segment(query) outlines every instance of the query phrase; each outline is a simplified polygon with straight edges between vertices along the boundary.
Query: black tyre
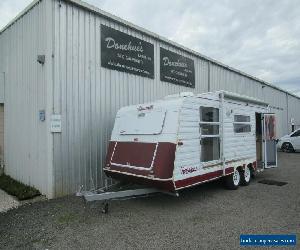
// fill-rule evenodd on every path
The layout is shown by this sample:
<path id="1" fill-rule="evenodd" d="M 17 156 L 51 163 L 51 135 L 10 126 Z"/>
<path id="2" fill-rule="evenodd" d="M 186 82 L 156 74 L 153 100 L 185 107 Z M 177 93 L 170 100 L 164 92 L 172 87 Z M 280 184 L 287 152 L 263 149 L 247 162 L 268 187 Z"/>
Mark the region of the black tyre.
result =
<path id="1" fill-rule="evenodd" d="M 294 149 L 291 143 L 287 142 L 286 142 L 282 144 L 281 149 L 284 153 L 285 152 L 289 153 L 294 152 Z"/>
<path id="2" fill-rule="evenodd" d="M 225 176 L 225 186 L 226 188 L 231 190 L 235 190 L 239 187 L 241 179 L 241 173 L 237 170 L 239 169 L 235 169 L 234 173 L 230 175 Z"/>
<path id="3" fill-rule="evenodd" d="M 252 173 L 251 174 L 251 169 L 247 166 L 244 167 L 246 168 L 242 171 L 241 172 L 241 185 L 246 186 L 250 184 Z"/>

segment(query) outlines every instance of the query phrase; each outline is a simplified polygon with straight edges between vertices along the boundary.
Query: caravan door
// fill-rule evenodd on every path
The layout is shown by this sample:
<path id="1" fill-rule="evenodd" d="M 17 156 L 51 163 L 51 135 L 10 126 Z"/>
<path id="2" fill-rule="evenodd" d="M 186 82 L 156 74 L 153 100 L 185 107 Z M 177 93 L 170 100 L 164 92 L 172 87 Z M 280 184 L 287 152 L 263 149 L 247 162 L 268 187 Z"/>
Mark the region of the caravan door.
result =
<path id="1" fill-rule="evenodd" d="M 276 123 L 275 114 L 267 113 L 269 114 L 263 114 L 262 124 L 263 134 L 263 164 L 264 168 L 270 168 L 277 167 L 277 157 L 276 136 Z"/>

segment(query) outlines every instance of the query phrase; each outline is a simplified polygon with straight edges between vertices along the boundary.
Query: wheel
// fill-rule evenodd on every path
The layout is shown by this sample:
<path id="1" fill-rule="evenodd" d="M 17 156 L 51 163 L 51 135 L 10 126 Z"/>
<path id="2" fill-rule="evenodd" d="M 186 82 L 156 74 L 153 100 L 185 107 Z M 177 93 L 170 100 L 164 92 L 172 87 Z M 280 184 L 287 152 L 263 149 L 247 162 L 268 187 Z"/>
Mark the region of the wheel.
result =
<path id="1" fill-rule="evenodd" d="M 287 142 L 285 142 L 281 147 L 282 151 L 284 152 L 291 153 L 289 152 L 294 152 L 294 149 L 291 143 Z"/>
<path id="2" fill-rule="evenodd" d="M 242 171 L 241 176 L 241 185 L 245 186 L 249 185 L 249 184 L 251 180 L 251 176 L 252 174 L 250 168 L 247 166 L 244 167 L 246 168 Z"/>
<path id="3" fill-rule="evenodd" d="M 234 173 L 230 175 L 225 176 L 225 184 L 226 188 L 232 190 L 236 190 L 240 184 L 241 178 L 240 171 L 239 173 L 238 169 L 235 169 Z"/>

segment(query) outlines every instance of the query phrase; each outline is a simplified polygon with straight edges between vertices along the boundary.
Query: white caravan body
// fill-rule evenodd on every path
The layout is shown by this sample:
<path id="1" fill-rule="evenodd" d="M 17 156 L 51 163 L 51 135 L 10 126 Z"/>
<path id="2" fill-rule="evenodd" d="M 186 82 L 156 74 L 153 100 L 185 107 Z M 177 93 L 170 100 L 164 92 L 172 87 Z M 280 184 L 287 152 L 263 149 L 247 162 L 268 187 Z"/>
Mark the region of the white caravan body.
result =
<path id="1" fill-rule="evenodd" d="M 118 111 L 113 129 L 104 170 L 108 176 L 118 179 L 122 179 L 170 191 L 174 191 L 233 174 L 237 170 L 241 172 L 247 167 L 253 172 L 261 171 L 265 168 L 276 167 L 277 159 L 276 147 L 275 120 L 274 114 L 270 114 L 268 104 L 262 101 L 245 96 L 222 91 L 200 94 L 184 93 L 168 96 L 164 100 L 160 100 L 150 103 L 123 107 Z"/>

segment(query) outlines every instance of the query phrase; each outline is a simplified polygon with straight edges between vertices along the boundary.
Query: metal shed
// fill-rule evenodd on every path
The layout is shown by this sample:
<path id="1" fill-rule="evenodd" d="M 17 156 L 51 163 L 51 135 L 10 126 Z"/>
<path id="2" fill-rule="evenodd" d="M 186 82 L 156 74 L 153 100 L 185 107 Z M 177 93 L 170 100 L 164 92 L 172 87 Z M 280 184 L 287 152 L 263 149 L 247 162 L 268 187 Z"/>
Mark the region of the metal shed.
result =
<path id="1" fill-rule="evenodd" d="M 102 171 L 109 139 L 116 112 L 121 106 L 146 102 L 158 99 L 170 94 L 187 91 L 198 93 L 219 90 L 226 90 L 254 97 L 270 103 L 279 120 L 277 129 L 279 136 L 290 132 L 290 118 L 294 119 L 296 124 L 300 124 L 300 114 L 296 111 L 300 106 L 300 98 L 268 83 L 232 68 L 148 31 L 78 0 L 35 0 L 0 32 L 0 71 L 5 89 L 4 125 L 5 159 L 5 172 L 14 178 L 37 188 L 49 198 L 56 197 L 75 192 L 82 183 L 86 190 L 94 186 L 102 187 L 106 179 Z M 108 53 L 108 43 L 110 35 L 118 38 L 122 41 L 132 40 L 132 44 L 121 47 L 114 44 L 115 48 L 122 48 L 127 61 L 117 53 Z M 179 70 L 182 65 L 172 65 L 174 71 L 166 71 L 163 62 L 165 57 L 184 62 L 188 71 Z M 143 52 L 137 47 L 131 47 L 135 43 L 143 46 Z M 177 77 L 170 75 L 177 71 Z"/>

